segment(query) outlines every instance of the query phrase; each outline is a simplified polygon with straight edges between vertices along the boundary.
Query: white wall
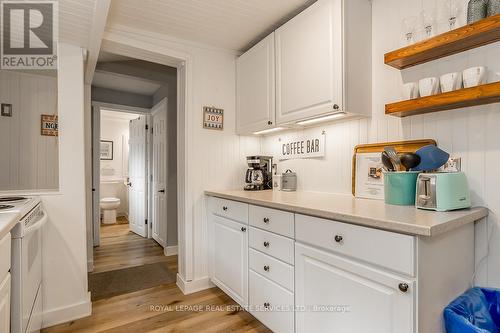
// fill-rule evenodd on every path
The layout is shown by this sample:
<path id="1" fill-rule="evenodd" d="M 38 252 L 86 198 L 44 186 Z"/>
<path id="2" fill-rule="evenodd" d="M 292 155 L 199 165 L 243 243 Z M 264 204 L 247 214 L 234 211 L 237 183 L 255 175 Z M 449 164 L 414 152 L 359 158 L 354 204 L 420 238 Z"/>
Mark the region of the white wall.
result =
<path id="1" fill-rule="evenodd" d="M 500 287 L 500 238 L 499 227 L 500 199 L 498 167 L 500 160 L 500 104 L 495 104 L 448 111 L 432 114 L 415 116 L 402 119 L 384 115 L 384 104 L 400 100 L 400 89 L 403 82 L 411 82 L 429 76 L 437 76 L 453 71 L 460 71 L 468 67 L 482 65 L 489 66 L 489 81 L 498 81 L 500 77 L 500 48 L 498 43 L 452 56 L 402 71 L 397 70 L 384 64 L 383 59 L 384 53 L 402 46 L 403 36 L 401 29 L 401 21 L 403 17 L 418 14 L 422 8 L 422 2 L 409 0 L 374 0 L 373 5 L 373 60 L 373 83 L 372 118 L 316 127 L 303 132 L 308 133 L 320 133 L 324 128 L 327 138 L 326 159 L 297 160 L 280 163 L 280 169 L 284 170 L 290 168 L 298 172 L 298 185 L 300 190 L 344 193 L 351 193 L 351 162 L 354 145 L 363 143 L 425 138 L 436 139 L 440 146 L 454 155 L 461 156 L 463 169 L 467 174 L 471 188 L 474 205 L 484 205 L 490 208 L 488 223 L 489 229 L 486 233 L 485 222 L 476 226 L 476 255 L 478 259 L 485 253 L 487 239 L 491 237 L 490 254 L 486 264 L 479 267 L 477 284 Z M 262 139 L 262 153 L 277 154 L 278 139 L 291 134 L 285 133 Z M 442 14 L 444 1 L 427 0 L 423 2 L 426 7 L 437 6 Z M 440 13 L 439 31 L 445 31 L 446 23 Z M 465 9 L 459 19 L 460 25 L 465 21 Z M 467 1 L 463 0 L 464 10 Z"/>
<path id="2" fill-rule="evenodd" d="M 58 137 L 41 136 L 41 114 L 52 115 L 57 113 L 57 77 L 36 75 L 12 71 L 0 70 L 0 103 L 12 104 L 13 112 L 13 117 L 0 117 L 0 170 L 0 191 L 17 190 L 52 190 L 57 189 L 59 176 L 58 167 Z"/>
<path id="3" fill-rule="evenodd" d="M 80 47 L 59 43 L 58 56 L 58 101 L 60 132 L 59 158 L 60 182 L 60 190 L 58 194 L 43 196 L 42 200 L 49 217 L 49 221 L 43 229 L 43 249 L 42 253 L 43 263 L 43 323 L 45 327 L 77 318 L 90 315 L 91 311 L 90 295 L 87 289 L 87 259 L 86 246 L 85 165 L 84 106 L 83 53 Z"/>

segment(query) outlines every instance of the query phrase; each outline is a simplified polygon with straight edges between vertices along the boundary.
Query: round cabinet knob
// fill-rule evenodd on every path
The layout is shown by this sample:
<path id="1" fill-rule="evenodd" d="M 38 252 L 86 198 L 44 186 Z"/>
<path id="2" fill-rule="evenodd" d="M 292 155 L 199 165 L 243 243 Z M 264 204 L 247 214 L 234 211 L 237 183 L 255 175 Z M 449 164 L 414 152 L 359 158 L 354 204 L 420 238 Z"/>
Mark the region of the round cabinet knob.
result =
<path id="1" fill-rule="evenodd" d="M 338 104 L 334 104 L 333 107 L 334 110 L 339 110 L 339 108 L 340 108 Z"/>
<path id="2" fill-rule="evenodd" d="M 241 227 L 241 230 L 242 232 L 246 232 L 247 228 L 245 227 Z"/>
<path id="3" fill-rule="evenodd" d="M 224 206 L 221 208 L 225 211 L 227 211 L 228 207 Z"/>
<path id="4" fill-rule="evenodd" d="M 409 288 L 409 285 L 405 283 L 400 283 L 398 286 L 399 290 L 402 292 L 407 292 Z"/>
<path id="5" fill-rule="evenodd" d="M 263 267 L 264 271 L 269 272 L 270 268 L 268 265 L 266 265 Z"/>
<path id="6" fill-rule="evenodd" d="M 341 243 L 343 240 L 343 236 L 339 235 L 335 235 L 334 240 L 336 241 L 334 242 Z"/>
<path id="7" fill-rule="evenodd" d="M 270 303 L 269 302 L 265 302 L 264 304 L 264 308 L 269 309 L 270 307 Z"/>
<path id="8" fill-rule="evenodd" d="M 269 218 L 265 217 L 263 220 L 264 223 L 269 223 L 270 219 L 269 221 Z"/>
<path id="9" fill-rule="evenodd" d="M 263 245 L 265 246 L 263 247 L 267 247 L 265 248 L 269 247 L 270 243 L 268 241 L 264 241 Z"/>

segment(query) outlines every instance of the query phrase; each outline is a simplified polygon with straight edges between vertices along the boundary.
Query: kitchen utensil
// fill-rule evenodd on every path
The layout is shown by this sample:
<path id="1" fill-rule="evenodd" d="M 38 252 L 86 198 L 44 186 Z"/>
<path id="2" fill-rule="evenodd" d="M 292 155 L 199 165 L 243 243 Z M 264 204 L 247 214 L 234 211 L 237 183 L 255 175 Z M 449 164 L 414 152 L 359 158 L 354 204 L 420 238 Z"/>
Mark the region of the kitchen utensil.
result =
<path id="1" fill-rule="evenodd" d="M 440 78 L 440 82 L 441 92 L 448 92 L 460 89 L 462 86 L 462 74 L 458 72 L 451 72 L 453 73 L 448 73 L 441 76 Z"/>
<path id="2" fill-rule="evenodd" d="M 435 77 L 430 77 L 419 80 L 418 84 L 420 96 L 423 97 L 432 95 L 437 94 L 437 93 L 439 89 L 439 79 Z"/>
<path id="3" fill-rule="evenodd" d="M 385 151 L 381 153 L 381 156 L 382 162 L 385 168 L 389 171 L 395 171 L 395 168 L 393 163 L 392 160 L 387 153 Z"/>
<path id="4" fill-rule="evenodd" d="M 293 172 L 289 169 L 284 173 L 282 175 L 281 190 L 284 191 L 296 191 L 297 187 L 297 176 L 295 172 Z"/>
<path id="5" fill-rule="evenodd" d="M 394 147 L 388 146 L 386 147 L 384 147 L 384 151 L 387 153 L 391 160 L 393 165 L 394 165 L 394 170 L 396 171 L 400 171 L 401 169 L 401 163 L 398 155 Z"/>
<path id="6" fill-rule="evenodd" d="M 464 70 L 463 73 L 463 83 L 465 88 L 467 88 L 477 86 L 486 82 L 486 67 L 482 66 L 477 66 L 479 67 L 472 67 Z"/>
<path id="7" fill-rule="evenodd" d="M 409 171 L 413 168 L 420 164 L 421 158 L 420 160 L 420 156 L 414 153 L 407 153 L 400 156 L 400 158 L 401 164 L 405 167 L 407 171 Z"/>
<path id="8" fill-rule="evenodd" d="M 384 197 L 385 203 L 395 205 L 415 205 L 415 198 L 416 182 L 419 171 L 410 171 L 406 172 L 402 172 L 384 172 Z"/>
<path id="9" fill-rule="evenodd" d="M 488 0 L 471 0 L 468 2 L 467 11 L 467 24 L 470 24 L 480 20 L 486 17 L 487 15 L 487 4 Z"/>
<path id="10" fill-rule="evenodd" d="M 450 154 L 433 145 L 428 145 L 423 147 L 416 151 L 416 154 L 420 157 L 421 161 L 416 167 L 412 168 L 412 170 L 419 171 L 431 171 L 439 168 L 445 164 L 448 161 Z"/>
<path id="11" fill-rule="evenodd" d="M 417 179 L 416 198 L 416 208 L 439 211 L 446 211 L 458 209 L 467 208 L 471 206 L 470 193 L 466 177 L 463 172 L 443 172 L 441 173 L 423 173 L 419 175 Z"/>
<path id="12" fill-rule="evenodd" d="M 413 99 L 417 98 L 419 93 L 418 90 L 418 83 L 416 82 L 411 82 L 403 84 L 402 91 L 402 96 L 403 100 L 406 100 Z"/>

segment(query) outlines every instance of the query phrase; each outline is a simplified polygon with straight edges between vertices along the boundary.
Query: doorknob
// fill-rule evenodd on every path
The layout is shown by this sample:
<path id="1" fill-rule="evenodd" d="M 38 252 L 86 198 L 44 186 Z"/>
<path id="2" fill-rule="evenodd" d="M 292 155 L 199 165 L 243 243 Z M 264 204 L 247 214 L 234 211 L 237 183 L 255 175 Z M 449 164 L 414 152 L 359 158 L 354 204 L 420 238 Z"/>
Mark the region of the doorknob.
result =
<path id="1" fill-rule="evenodd" d="M 161 189 L 163 190 L 159 190 L 158 193 L 165 193 L 165 189 Z"/>

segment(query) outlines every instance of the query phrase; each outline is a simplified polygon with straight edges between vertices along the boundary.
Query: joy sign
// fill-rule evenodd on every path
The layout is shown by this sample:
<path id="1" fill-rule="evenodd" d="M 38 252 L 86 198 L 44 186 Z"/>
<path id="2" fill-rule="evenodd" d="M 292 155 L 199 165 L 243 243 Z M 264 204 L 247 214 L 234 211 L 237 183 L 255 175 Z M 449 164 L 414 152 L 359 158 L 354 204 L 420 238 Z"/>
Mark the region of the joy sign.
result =
<path id="1" fill-rule="evenodd" d="M 206 129 L 224 130 L 223 129 L 223 115 L 224 111 L 223 109 L 219 109 L 212 107 L 203 107 L 204 116 L 203 127 Z"/>

